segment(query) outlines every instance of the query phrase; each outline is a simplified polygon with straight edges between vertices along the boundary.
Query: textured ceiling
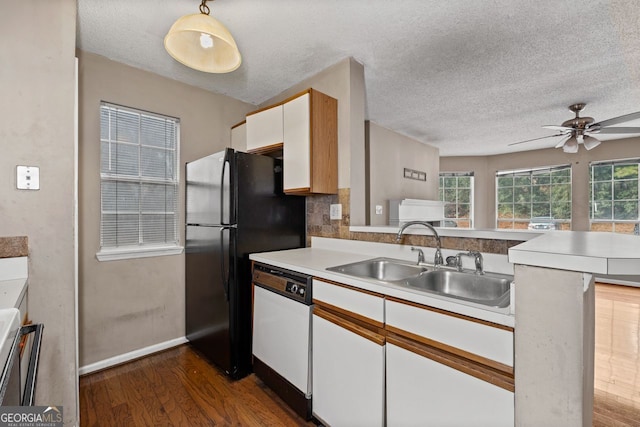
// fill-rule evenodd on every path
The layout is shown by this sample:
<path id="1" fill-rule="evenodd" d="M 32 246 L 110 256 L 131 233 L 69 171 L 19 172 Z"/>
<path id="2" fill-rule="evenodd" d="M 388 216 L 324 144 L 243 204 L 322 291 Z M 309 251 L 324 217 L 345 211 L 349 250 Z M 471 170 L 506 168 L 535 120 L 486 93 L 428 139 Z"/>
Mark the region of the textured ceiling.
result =
<path id="1" fill-rule="evenodd" d="M 566 107 L 579 101 L 589 104 L 583 113 L 598 121 L 640 110 L 640 4 L 635 0 L 608 1 L 598 0 L 447 0 L 224 0 L 210 1 L 211 14 L 226 25 L 232 33 L 244 58 L 241 67 L 228 75 L 205 74 L 187 68 L 172 59 L 163 48 L 163 37 L 177 17 L 198 12 L 199 0 L 78 0 L 77 44 L 80 49 L 256 105 L 351 55 L 365 66 L 367 120 L 438 147 L 442 156 L 494 154 L 553 147 L 558 137 L 509 147 L 508 143 L 554 134 L 540 126 L 560 123 L 574 116 Z M 598 139 L 617 138 L 612 134 Z"/>

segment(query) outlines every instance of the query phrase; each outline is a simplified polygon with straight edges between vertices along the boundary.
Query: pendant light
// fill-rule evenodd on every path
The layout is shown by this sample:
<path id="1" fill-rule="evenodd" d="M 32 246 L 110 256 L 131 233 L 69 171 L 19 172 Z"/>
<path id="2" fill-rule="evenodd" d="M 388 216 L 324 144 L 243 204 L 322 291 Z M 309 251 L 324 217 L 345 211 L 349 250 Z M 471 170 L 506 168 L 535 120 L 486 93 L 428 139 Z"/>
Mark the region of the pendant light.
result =
<path id="1" fill-rule="evenodd" d="M 210 9 L 206 4 L 207 0 L 202 0 L 199 8 L 200 13 L 186 15 L 178 19 L 171 27 L 164 40 L 165 49 L 177 61 L 189 67 L 203 72 L 214 73 L 225 73 L 233 71 L 241 65 L 241 55 L 231 34 L 223 24 L 209 15 Z"/>

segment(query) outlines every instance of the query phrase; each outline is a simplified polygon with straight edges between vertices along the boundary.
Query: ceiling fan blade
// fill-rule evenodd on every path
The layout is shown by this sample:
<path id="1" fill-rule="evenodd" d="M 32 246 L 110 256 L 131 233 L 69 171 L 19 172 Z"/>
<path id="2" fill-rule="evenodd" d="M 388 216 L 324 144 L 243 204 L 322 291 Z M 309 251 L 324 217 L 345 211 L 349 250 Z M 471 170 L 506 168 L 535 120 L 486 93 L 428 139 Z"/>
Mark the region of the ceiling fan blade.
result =
<path id="1" fill-rule="evenodd" d="M 562 136 L 566 135 L 563 133 L 558 133 L 558 134 L 541 137 L 527 140 L 517 142 L 508 144 L 508 146 L 516 145 L 529 142 L 547 138 Z"/>
<path id="2" fill-rule="evenodd" d="M 599 134 L 640 134 L 640 127 L 607 127 L 605 128 L 601 128 L 594 131 L 587 130 L 587 132 L 591 132 Z"/>
<path id="3" fill-rule="evenodd" d="M 568 135 L 559 142 L 554 148 L 560 148 L 564 146 L 564 145 L 571 137 L 572 136 Z"/>
<path id="4" fill-rule="evenodd" d="M 544 125 L 543 128 L 555 130 L 560 131 L 564 131 L 569 132 L 573 130 L 574 129 L 570 127 L 551 125 Z"/>
<path id="5" fill-rule="evenodd" d="M 613 125 L 630 121 L 640 119 L 640 111 L 638 112 L 632 113 L 625 115 L 613 118 L 596 123 L 592 124 L 592 126 L 597 126 L 604 127 Z"/>

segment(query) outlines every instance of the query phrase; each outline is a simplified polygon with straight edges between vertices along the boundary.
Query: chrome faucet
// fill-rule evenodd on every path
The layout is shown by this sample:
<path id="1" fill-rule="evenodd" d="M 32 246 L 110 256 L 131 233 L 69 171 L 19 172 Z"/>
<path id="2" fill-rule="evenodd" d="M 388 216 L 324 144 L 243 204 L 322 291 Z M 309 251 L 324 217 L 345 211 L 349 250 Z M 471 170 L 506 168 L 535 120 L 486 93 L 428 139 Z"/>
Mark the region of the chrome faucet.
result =
<path id="1" fill-rule="evenodd" d="M 422 225 L 430 229 L 435 237 L 436 241 L 436 250 L 434 260 L 434 265 L 438 266 L 443 264 L 443 260 L 441 252 L 441 241 L 439 236 L 437 232 L 433 226 L 427 222 L 421 221 L 410 221 L 403 224 L 400 228 L 397 234 L 396 238 L 396 242 L 401 242 L 403 233 L 407 227 L 414 225 Z"/>
<path id="2" fill-rule="evenodd" d="M 473 251 L 469 250 L 468 252 L 461 252 L 456 255 L 456 263 L 458 271 L 462 271 L 462 267 L 461 256 L 468 256 L 474 258 L 476 271 L 475 273 L 480 275 L 484 274 L 483 267 L 483 258 L 481 253 L 477 251 Z"/>

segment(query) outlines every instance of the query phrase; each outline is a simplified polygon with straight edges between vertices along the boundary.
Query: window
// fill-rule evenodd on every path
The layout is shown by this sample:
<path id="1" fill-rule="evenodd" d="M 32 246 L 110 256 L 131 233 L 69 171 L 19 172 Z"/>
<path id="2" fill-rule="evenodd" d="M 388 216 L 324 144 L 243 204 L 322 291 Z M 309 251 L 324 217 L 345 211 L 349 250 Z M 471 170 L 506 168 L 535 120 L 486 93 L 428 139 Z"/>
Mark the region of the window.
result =
<path id="1" fill-rule="evenodd" d="M 640 219 L 639 204 L 639 169 L 640 159 L 603 162 L 594 162 L 590 164 L 590 218 L 592 231 L 605 231 L 630 234 L 639 234 L 637 225 Z"/>
<path id="2" fill-rule="evenodd" d="M 505 229 L 570 229 L 571 211 L 571 165 L 512 171 L 501 171 L 496 174 L 497 228 Z"/>
<path id="3" fill-rule="evenodd" d="M 439 196 L 441 201 L 445 202 L 444 210 L 445 216 L 444 226 L 449 226 L 467 228 L 473 228 L 473 190 L 474 176 L 473 172 L 446 173 L 442 172 L 439 178 Z"/>
<path id="4" fill-rule="evenodd" d="M 178 231 L 177 226 L 179 120 L 129 108 L 103 103 L 100 107 L 101 143 L 101 209 L 100 252 L 97 257 L 101 260 L 167 254 L 167 249 L 178 248 Z"/>

